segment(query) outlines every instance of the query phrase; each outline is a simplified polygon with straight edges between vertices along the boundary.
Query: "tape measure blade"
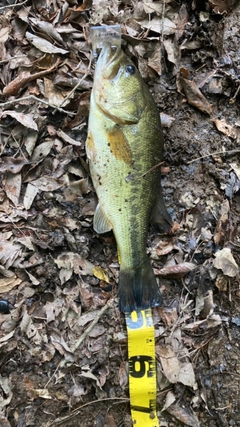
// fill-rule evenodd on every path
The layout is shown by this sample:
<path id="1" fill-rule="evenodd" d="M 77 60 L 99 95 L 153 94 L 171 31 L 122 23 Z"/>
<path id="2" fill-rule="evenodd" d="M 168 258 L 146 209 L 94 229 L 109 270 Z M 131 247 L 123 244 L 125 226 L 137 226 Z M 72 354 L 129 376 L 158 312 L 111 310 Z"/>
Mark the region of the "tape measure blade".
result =
<path id="1" fill-rule="evenodd" d="M 159 427 L 158 417 L 156 411 L 156 373 L 155 348 L 154 327 L 153 325 L 151 309 L 147 309 L 125 314 L 128 336 L 128 352 L 129 374 L 129 380 L 130 400 L 132 419 L 134 427 Z"/>

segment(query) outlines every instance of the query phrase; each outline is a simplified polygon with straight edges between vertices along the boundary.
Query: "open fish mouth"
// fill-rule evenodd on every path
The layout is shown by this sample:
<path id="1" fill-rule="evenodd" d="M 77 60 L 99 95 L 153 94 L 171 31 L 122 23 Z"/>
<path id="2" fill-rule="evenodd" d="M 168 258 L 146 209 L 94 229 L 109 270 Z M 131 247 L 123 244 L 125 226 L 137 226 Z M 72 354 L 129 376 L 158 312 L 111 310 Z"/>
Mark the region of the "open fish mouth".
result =
<path id="1" fill-rule="evenodd" d="M 120 62 L 123 55 L 122 52 L 121 47 L 116 48 L 112 47 L 110 43 L 105 45 L 102 49 L 98 59 L 96 69 L 96 73 L 101 73 L 103 78 L 108 79 L 114 78 L 118 71 Z"/>

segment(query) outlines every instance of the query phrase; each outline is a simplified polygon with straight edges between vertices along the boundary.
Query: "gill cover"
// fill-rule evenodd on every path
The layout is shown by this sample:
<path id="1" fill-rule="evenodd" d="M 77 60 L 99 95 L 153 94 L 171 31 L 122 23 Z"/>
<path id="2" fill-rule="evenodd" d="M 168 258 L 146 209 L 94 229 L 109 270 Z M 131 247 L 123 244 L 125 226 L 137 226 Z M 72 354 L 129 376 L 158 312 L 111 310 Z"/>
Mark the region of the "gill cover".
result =
<path id="1" fill-rule="evenodd" d="M 95 73 L 94 86 L 95 102 L 108 116 L 118 124 L 131 124 L 138 123 L 146 104 L 142 81 L 142 79 L 137 69 L 133 63 L 124 53 L 120 48 L 113 50 L 110 45 L 106 44 L 103 48 L 98 59 Z"/>

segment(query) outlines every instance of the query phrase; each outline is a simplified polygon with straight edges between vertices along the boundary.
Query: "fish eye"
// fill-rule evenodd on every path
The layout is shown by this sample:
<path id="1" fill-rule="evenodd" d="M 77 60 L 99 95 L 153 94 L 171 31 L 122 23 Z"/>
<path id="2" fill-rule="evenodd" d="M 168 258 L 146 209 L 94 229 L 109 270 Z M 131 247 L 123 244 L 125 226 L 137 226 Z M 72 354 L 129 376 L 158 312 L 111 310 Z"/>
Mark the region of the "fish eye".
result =
<path id="1" fill-rule="evenodd" d="M 130 64 L 126 66 L 126 70 L 128 74 L 133 75 L 135 72 L 135 67 L 132 65 Z"/>

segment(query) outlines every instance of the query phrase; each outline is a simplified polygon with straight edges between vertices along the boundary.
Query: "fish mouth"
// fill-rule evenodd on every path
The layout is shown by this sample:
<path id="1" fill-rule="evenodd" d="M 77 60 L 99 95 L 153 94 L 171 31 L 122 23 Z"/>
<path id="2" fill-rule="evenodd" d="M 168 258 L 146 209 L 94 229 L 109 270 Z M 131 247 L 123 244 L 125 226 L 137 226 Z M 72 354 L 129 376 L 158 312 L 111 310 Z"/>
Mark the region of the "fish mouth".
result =
<path id="1" fill-rule="evenodd" d="M 99 56 L 97 63 L 96 71 L 100 71 L 102 75 L 102 77 L 106 79 L 110 79 L 116 76 L 117 73 L 119 68 L 119 64 L 123 55 L 121 48 L 121 47 L 114 48 L 109 44 L 104 45 Z"/>

